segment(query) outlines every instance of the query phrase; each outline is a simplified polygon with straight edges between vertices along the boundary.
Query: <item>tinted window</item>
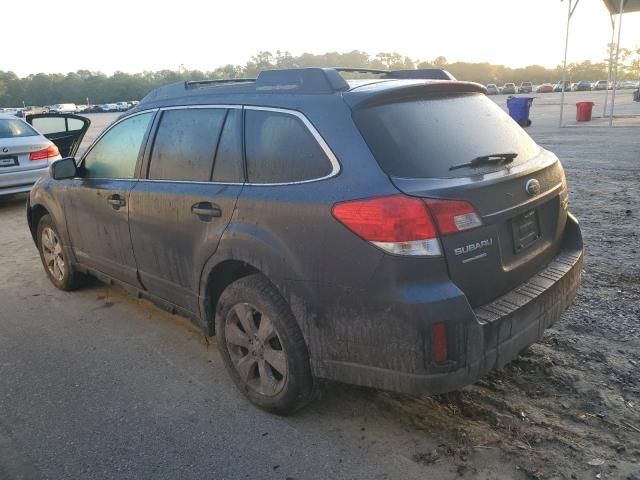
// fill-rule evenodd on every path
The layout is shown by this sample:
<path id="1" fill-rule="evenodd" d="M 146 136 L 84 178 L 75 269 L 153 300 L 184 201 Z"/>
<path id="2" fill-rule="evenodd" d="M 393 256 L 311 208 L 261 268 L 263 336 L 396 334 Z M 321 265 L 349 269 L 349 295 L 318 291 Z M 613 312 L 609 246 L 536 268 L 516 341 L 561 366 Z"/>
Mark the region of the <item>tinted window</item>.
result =
<path id="1" fill-rule="evenodd" d="M 26 137 L 29 136 L 37 136 L 38 134 L 32 127 L 25 122 L 21 120 L 17 119 L 0 119 L 0 138 Z"/>
<path id="2" fill-rule="evenodd" d="M 133 178 L 135 174 L 135 168 L 145 134 L 153 116 L 151 112 L 128 118 L 111 128 L 94 146 L 84 159 L 82 176 L 86 178 Z"/>
<path id="3" fill-rule="evenodd" d="M 517 153 L 518 157 L 510 165 L 519 164 L 536 155 L 540 149 L 521 127 L 516 123 L 495 103 L 483 95 L 464 95 L 449 97 L 417 100 L 373 106 L 356 110 L 353 115 L 357 125 L 379 164 L 386 173 L 393 176 L 413 178 L 443 178 L 485 173 L 504 167 L 490 165 L 472 169 L 466 168 L 449 171 L 451 166 L 469 162 L 479 156 L 501 153 Z"/>
<path id="4" fill-rule="evenodd" d="M 291 115 L 268 111 L 246 110 L 246 156 L 248 176 L 248 181 L 254 183 L 273 183 L 299 181 L 320 178 L 328 175 L 331 171 L 331 164 L 313 136 L 303 123 L 297 118 Z"/>
<path id="5" fill-rule="evenodd" d="M 211 176 L 216 149 L 226 113 L 226 109 L 185 109 L 181 110 L 164 110 L 156 135 L 150 162 L 149 175 L 150 179 L 209 181 Z"/>
<path id="6" fill-rule="evenodd" d="M 63 116 L 51 116 L 47 117 L 33 118 L 31 121 L 33 126 L 42 134 L 61 133 L 69 131 L 78 131 L 84 128 L 84 122 L 78 119 L 62 117 Z"/>
<path id="7" fill-rule="evenodd" d="M 242 160 L 242 111 L 237 109 L 231 109 L 228 113 L 219 143 L 213 171 L 212 180 L 222 182 L 242 182 L 244 179 Z"/>

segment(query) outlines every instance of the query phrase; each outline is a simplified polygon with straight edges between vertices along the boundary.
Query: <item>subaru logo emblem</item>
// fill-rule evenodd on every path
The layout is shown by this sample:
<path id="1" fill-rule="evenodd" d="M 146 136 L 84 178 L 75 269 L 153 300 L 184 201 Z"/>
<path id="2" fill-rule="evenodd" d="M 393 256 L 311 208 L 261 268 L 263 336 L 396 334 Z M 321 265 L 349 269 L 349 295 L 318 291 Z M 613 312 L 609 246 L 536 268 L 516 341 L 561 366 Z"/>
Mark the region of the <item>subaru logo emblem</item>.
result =
<path id="1" fill-rule="evenodd" d="M 7 147 L 3 147 L 3 150 L 2 148 L 3 153 L 8 153 L 9 149 Z"/>
<path id="2" fill-rule="evenodd" d="M 526 192 L 531 196 L 534 196 L 540 193 L 541 188 L 540 183 L 538 180 L 534 179 L 529 179 L 526 183 L 525 188 Z"/>

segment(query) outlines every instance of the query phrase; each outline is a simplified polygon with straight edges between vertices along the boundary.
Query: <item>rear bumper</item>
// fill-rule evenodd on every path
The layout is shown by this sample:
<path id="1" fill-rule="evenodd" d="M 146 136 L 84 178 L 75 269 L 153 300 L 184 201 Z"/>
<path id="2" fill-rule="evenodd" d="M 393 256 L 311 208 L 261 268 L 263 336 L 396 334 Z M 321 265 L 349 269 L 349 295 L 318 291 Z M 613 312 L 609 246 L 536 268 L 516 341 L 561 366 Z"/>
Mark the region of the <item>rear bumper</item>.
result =
<path id="1" fill-rule="evenodd" d="M 0 172 L 0 196 L 26 192 L 29 192 L 34 183 L 49 171 L 47 166 L 42 168 L 5 173 Z"/>
<path id="2" fill-rule="evenodd" d="M 428 361 L 424 360 L 425 367 L 422 372 L 382 368 L 361 363 L 330 360 L 314 363 L 314 368 L 320 376 L 343 382 L 384 389 L 415 394 L 436 394 L 459 389 L 478 380 L 480 376 L 495 368 L 499 368 L 510 362 L 524 349 L 541 338 L 545 329 L 556 322 L 573 301 L 580 285 L 583 259 L 583 245 L 580 229 L 574 218 L 569 216 L 567 223 L 562 251 L 542 270 L 518 287 L 486 305 L 473 309 L 467 304 L 461 308 L 459 297 L 445 300 L 445 308 L 438 307 L 438 316 L 449 312 L 454 320 L 449 325 L 449 332 L 455 336 L 448 349 L 453 352 L 447 365 L 435 367 L 427 365 Z M 425 345 L 425 328 L 421 331 L 416 330 L 414 356 L 419 348 L 428 359 L 429 347 Z M 397 341 L 392 337 L 395 325 L 380 325 L 382 329 L 389 327 L 388 343 L 392 344 Z M 365 358 L 369 355 L 375 358 L 377 352 L 372 349 L 358 356 Z M 429 311 L 422 308 L 415 313 Z"/>

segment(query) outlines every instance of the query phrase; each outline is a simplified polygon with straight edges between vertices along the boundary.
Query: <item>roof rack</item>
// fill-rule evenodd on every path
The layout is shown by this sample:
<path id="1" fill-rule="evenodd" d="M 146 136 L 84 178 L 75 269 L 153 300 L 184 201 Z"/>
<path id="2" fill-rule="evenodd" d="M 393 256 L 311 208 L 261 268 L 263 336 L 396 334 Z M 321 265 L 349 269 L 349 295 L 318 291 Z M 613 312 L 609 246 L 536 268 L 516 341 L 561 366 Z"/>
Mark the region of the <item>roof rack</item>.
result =
<path id="1" fill-rule="evenodd" d="M 256 78 L 235 78 L 233 79 L 213 79 L 190 81 L 185 81 L 185 88 L 192 88 L 204 85 L 217 84 L 225 84 L 246 83 L 256 82 Z"/>
<path id="2" fill-rule="evenodd" d="M 352 67 L 337 67 L 333 69 L 339 72 L 352 73 L 362 73 L 381 74 L 385 75 L 391 72 L 387 70 L 375 69 L 364 68 Z"/>
<path id="3" fill-rule="evenodd" d="M 158 88 L 152 91 L 143 99 L 144 104 L 166 98 L 180 97 L 193 94 L 197 91 L 203 92 L 209 87 L 215 87 L 215 93 L 262 93 L 329 94 L 349 90 L 351 87 L 340 73 L 363 73 L 380 75 L 380 79 L 449 80 L 456 80 L 450 73 L 442 69 L 388 70 L 348 67 L 324 68 L 313 67 L 309 68 L 300 68 L 276 70 L 263 70 L 255 79 L 250 78 L 219 79 L 187 81 L 173 84 Z"/>
<path id="4" fill-rule="evenodd" d="M 432 69 L 416 69 L 394 70 L 387 70 L 363 68 L 343 67 L 338 67 L 334 69 L 335 71 L 349 73 L 367 73 L 380 75 L 384 78 L 403 79 L 420 79 L 443 80 L 455 80 L 455 78 L 446 70 L 434 68 Z"/>

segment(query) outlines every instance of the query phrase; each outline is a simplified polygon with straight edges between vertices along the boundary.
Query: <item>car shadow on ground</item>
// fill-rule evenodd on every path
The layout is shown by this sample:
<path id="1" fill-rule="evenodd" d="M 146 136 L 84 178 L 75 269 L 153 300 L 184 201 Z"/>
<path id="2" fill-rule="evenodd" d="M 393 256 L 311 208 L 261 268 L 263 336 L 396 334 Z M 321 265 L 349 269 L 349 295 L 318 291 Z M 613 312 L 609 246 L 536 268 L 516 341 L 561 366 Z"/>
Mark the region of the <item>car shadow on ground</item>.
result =
<path id="1" fill-rule="evenodd" d="M 4 196 L 0 196 L 0 209 L 8 208 L 13 207 L 22 203 L 26 203 L 29 193 L 18 193 L 20 194 L 15 194 Z"/>

